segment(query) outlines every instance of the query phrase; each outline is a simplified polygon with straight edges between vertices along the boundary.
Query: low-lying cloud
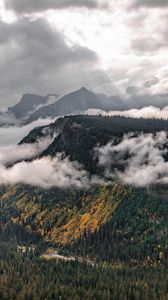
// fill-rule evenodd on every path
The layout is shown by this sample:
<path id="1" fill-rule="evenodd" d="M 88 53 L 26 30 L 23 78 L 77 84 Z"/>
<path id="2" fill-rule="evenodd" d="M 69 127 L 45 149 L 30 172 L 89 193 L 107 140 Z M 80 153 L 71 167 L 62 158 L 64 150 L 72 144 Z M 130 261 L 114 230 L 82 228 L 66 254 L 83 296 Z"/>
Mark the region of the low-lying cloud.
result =
<path id="1" fill-rule="evenodd" d="M 18 160 L 31 158 L 38 154 L 48 146 L 47 140 L 38 145 L 22 145 L 16 146 L 17 154 L 12 154 L 12 149 L 8 148 L 5 155 L 5 150 L 0 149 L 0 184 L 10 185 L 23 184 L 45 188 L 57 187 L 60 188 L 70 188 L 74 187 L 79 188 L 86 188 L 93 184 L 112 184 L 117 181 L 136 187 L 146 187 L 152 184 L 164 183 L 168 183 L 168 160 L 167 154 L 168 140 L 166 132 L 160 132 L 155 134 L 149 133 L 136 135 L 132 133 L 126 135 L 115 144 L 113 141 L 104 146 L 95 148 L 95 154 L 98 159 L 98 165 L 102 170 L 102 176 L 92 176 L 76 161 L 70 161 L 69 157 L 64 157 L 63 153 L 58 153 L 54 158 L 50 157 L 35 158 L 33 161 L 21 161 L 17 162 Z M 8 167 L 7 164 L 16 162 L 13 166 Z"/>
<path id="2" fill-rule="evenodd" d="M 93 184 L 112 184 L 117 181 L 136 187 L 145 187 L 153 184 L 164 183 L 168 184 L 168 136 L 167 132 L 161 132 L 153 134 L 151 133 L 144 134 L 130 133 L 112 141 L 101 147 L 95 147 L 95 156 L 98 160 L 98 165 L 102 172 L 102 176 L 91 176 L 83 166 L 76 161 L 72 161 L 62 153 L 58 153 L 55 157 L 45 157 L 39 158 L 39 155 L 49 146 L 53 139 L 50 135 L 40 140 L 33 144 L 23 144 L 0 147 L 0 185 L 9 185 L 22 184 L 47 188 L 55 187 L 62 188 L 86 188 Z"/>
<path id="3" fill-rule="evenodd" d="M 168 161 L 166 161 L 167 149 L 168 144 L 167 133 L 163 132 L 155 134 L 141 134 L 137 137 L 130 134 L 124 136 L 123 140 L 116 145 L 111 142 L 104 146 L 100 148 L 95 149 L 99 161 L 99 165 L 104 168 L 104 176 L 109 179 L 110 177 L 112 181 L 120 180 L 123 183 L 138 187 L 148 186 L 152 184 L 161 183 L 168 183 Z"/>
<path id="4" fill-rule="evenodd" d="M 42 139 L 35 143 L 31 144 L 12 145 L 8 146 L 0 147 L 0 164 L 2 165 L 9 164 L 13 164 L 17 162 L 18 161 L 32 159 L 36 157 L 48 147 L 52 141 L 52 138 L 49 136 Z"/>
<path id="5" fill-rule="evenodd" d="M 38 120 L 27 125 L 22 126 L 16 125 L 12 126 L 0 127 L 0 147 L 3 146 L 13 145 L 19 143 L 21 139 L 29 133 L 33 128 L 47 125 L 54 121 L 56 119 L 45 118 L 47 119 L 38 119 Z"/>
<path id="6" fill-rule="evenodd" d="M 122 116 L 136 118 L 140 118 L 151 119 L 149 118 L 163 119 L 167 120 L 168 118 L 168 106 L 167 106 L 162 109 L 159 108 L 154 106 L 147 106 L 149 107 L 144 107 L 140 109 L 133 109 L 121 111 L 111 111 L 107 112 L 99 109 L 87 109 L 89 110 L 85 111 L 85 114 L 92 115 L 113 116 Z"/>
<path id="7" fill-rule="evenodd" d="M 16 164 L 9 168 L 5 167 L 4 165 L 0 165 L 0 184 L 11 185 L 20 184 L 24 184 L 33 186 L 37 186 L 43 188 L 47 188 L 56 187 L 63 188 L 78 187 L 76 188 L 86 187 L 89 183 L 87 172 L 76 162 L 72 162 L 67 158 L 61 159 L 60 155 L 53 158 L 47 157 L 39 159 L 36 159 L 30 162 L 23 161 Z"/>
<path id="8" fill-rule="evenodd" d="M 89 183 L 88 174 L 78 162 L 71 162 L 68 157 L 62 157 L 62 154 L 58 154 L 55 158 L 47 157 L 39 158 L 39 155 L 52 143 L 54 136 L 53 138 L 49 133 L 45 138 L 41 138 L 36 142 L 32 144 L 24 144 L 4 146 L 0 146 L 0 185 L 7 185 L 24 184 L 44 188 L 57 187 L 61 188 L 78 187 L 76 188 L 86 187 Z"/>

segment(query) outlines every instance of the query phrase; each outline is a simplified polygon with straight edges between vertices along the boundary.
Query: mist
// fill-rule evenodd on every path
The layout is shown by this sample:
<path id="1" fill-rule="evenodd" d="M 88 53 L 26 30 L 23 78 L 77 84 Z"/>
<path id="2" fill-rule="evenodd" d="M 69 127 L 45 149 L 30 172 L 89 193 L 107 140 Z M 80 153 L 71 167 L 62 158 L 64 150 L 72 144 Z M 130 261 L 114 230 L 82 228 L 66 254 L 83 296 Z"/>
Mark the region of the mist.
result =
<path id="1" fill-rule="evenodd" d="M 15 125 L 19 125 L 17 126 L 21 125 L 21 121 L 20 121 L 17 119 L 16 118 L 13 114 L 5 111 L 0 111 L 0 126 L 4 126 Z"/>

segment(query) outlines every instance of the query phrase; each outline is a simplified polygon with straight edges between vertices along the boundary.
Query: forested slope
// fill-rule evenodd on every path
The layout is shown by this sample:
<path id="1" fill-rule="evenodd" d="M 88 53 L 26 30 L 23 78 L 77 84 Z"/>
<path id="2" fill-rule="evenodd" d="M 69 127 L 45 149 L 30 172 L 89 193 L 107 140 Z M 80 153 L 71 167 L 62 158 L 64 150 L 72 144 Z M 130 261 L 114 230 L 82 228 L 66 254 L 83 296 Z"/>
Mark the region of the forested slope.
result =
<path id="1" fill-rule="evenodd" d="M 145 187 L 139 188 L 116 181 L 111 184 L 96 183 L 82 188 L 61 188 L 55 187 L 47 189 L 20 184 L 13 186 L 1 186 L 0 193 L 0 252 L 0 272 L 1 276 L 0 299 L 42 299 L 90 299 L 168 299 L 167 285 L 168 277 L 167 271 L 168 249 L 168 189 L 167 185 L 155 184 Z M 136 135 L 141 132 L 155 134 L 160 131 L 168 131 L 168 122 L 160 120 L 148 120 L 113 117 L 72 116 L 60 119 L 48 126 L 34 129 L 20 144 L 31 143 L 50 134 L 53 138 L 53 142 L 39 157 L 50 155 L 54 157 L 60 152 L 81 163 L 90 174 L 102 174 L 94 156 L 94 149 L 98 144 L 103 145 L 112 140 L 116 143 L 122 139 L 123 135 L 132 132 Z M 51 261 L 44 260 L 40 257 L 47 249 L 52 247 L 64 255 L 71 255 L 76 258 L 80 257 L 80 261 L 68 262 L 55 260 Z M 33 247 L 36 252 L 17 253 L 17 246 Z M 93 265 L 86 264 L 89 259 Z"/>

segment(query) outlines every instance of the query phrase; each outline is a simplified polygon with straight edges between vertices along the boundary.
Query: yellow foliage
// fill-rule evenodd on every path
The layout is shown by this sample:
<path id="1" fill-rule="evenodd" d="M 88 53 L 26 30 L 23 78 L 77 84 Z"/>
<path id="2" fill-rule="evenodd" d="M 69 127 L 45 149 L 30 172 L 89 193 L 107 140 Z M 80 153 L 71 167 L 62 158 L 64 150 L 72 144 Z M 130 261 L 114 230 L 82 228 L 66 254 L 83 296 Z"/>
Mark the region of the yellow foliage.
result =
<path id="1" fill-rule="evenodd" d="M 19 194 L 18 199 L 15 199 L 15 205 L 21 212 L 21 221 L 33 216 L 35 227 L 36 225 L 36 231 L 40 233 L 47 240 L 55 242 L 59 244 L 65 244 L 72 243 L 76 239 L 83 235 L 85 231 L 89 232 L 93 232 L 99 229 L 104 224 L 108 222 L 117 208 L 123 195 L 126 196 L 130 192 L 128 188 L 120 184 L 115 184 L 113 188 L 111 189 L 106 186 L 97 187 L 96 193 L 94 186 L 90 191 L 86 191 L 80 200 L 81 204 L 80 208 L 74 205 L 74 207 L 70 210 L 68 206 L 59 204 L 58 206 L 46 207 L 43 211 L 40 205 L 40 201 L 38 202 L 38 197 L 35 202 L 34 195 L 31 201 L 26 193 Z M 5 199 L 16 192 L 16 187 L 10 189 L 3 197 Z M 19 222 L 19 218 L 13 218 L 13 222 Z"/>

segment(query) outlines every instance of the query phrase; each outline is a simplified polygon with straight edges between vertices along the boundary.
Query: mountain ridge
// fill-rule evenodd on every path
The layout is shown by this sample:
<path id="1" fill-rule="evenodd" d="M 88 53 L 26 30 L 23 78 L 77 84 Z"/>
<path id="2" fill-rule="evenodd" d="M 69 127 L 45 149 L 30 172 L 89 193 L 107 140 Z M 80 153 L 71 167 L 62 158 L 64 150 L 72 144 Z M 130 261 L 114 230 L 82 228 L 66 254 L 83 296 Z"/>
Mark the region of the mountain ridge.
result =
<path id="1" fill-rule="evenodd" d="M 35 95 L 36 94 L 27 93 L 22 96 L 20 102 L 16 103 L 15 105 L 8 108 L 8 111 L 14 114 L 15 117 L 19 119 L 23 119 L 27 118 L 29 114 L 31 114 L 34 110 L 38 109 L 38 107 L 42 106 L 47 105 L 49 98 L 49 97 L 53 96 L 56 98 L 59 96 L 55 94 L 49 94 L 45 96 Z"/>
<path id="2" fill-rule="evenodd" d="M 111 109 L 112 110 L 114 106 L 110 98 L 105 95 L 101 94 L 96 94 L 90 91 L 87 88 L 83 87 L 78 90 L 64 96 L 60 98 L 57 102 L 39 109 L 28 118 L 27 123 L 29 123 L 39 118 L 39 117 L 43 118 L 50 117 L 55 117 L 83 112 L 90 108 L 100 109 L 105 110 L 107 111 Z"/>
<path id="3" fill-rule="evenodd" d="M 30 185 L 19 184 L 0 187 L 0 208 L 1 212 L 0 221 L 0 273 L 3 280 L 1 285 L 2 295 L 8 295 L 9 283 L 11 287 L 10 292 L 14 300 L 18 297 L 18 289 L 25 295 L 30 295 L 30 289 L 33 290 L 33 295 L 42 291 L 42 300 L 45 286 L 46 295 L 49 299 L 58 298 L 54 293 L 58 282 L 58 275 L 63 280 L 59 285 L 64 300 L 66 291 L 66 299 L 85 299 L 89 286 L 89 292 L 93 280 L 90 276 L 92 271 L 95 280 L 92 287 L 93 291 L 92 297 L 88 296 L 88 299 L 110 299 L 111 295 L 115 299 L 155 299 L 163 300 L 162 294 L 167 298 L 167 269 L 168 265 L 167 224 L 168 207 L 167 203 L 168 185 L 155 184 L 143 188 L 139 188 L 123 184 L 116 180 L 112 185 L 105 185 L 101 182 L 79 188 L 72 187 L 64 188 L 53 187 L 45 189 Z M 119 141 L 123 138 L 124 134 L 147 134 L 156 135 L 164 130 L 168 133 L 168 121 L 153 119 L 137 119 L 122 117 L 108 117 L 80 115 L 63 117 L 46 126 L 35 128 L 20 142 L 23 146 L 27 143 L 34 143 L 49 134 L 53 135 L 57 132 L 58 134 L 48 148 L 42 153 L 41 158 L 49 155 L 54 158 L 59 152 L 65 153 L 71 159 L 83 163 L 85 168 L 93 173 L 98 173 L 97 164 L 93 165 L 93 148 L 97 145 L 104 145 L 111 139 Z M 52 249 L 50 262 L 44 258 L 46 252 Z M 53 253 L 58 253 L 66 259 L 62 261 L 55 257 Z M 72 289 L 72 277 L 76 280 L 73 284 L 76 288 L 73 294 L 69 293 Z M 74 261 L 68 261 L 68 256 L 73 256 Z M 104 288 L 104 282 L 107 283 L 106 294 Z M 79 297 L 75 298 L 77 294 L 77 290 Z M 62 283 L 66 284 L 66 289 Z"/>
<path id="4" fill-rule="evenodd" d="M 24 121 L 24 124 L 28 124 L 40 118 L 54 118 L 67 115 L 86 113 L 90 109 L 96 109 L 101 112 L 102 111 L 108 112 L 111 111 L 121 111 L 133 109 L 140 109 L 144 107 L 153 106 L 161 109 L 168 105 L 168 94 L 152 95 L 131 95 L 123 100 L 120 96 L 107 96 L 104 94 L 95 93 L 89 90 L 85 87 L 81 87 L 81 88 L 63 96 L 59 96 L 56 94 L 47 94 L 46 96 L 42 96 L 31 94 L 24 94 L 21 99 L 20 102 L 15 105 L 8 108 L 9 117 L 13 113 L 13 119 L 16 118 L 19 120 Z"/>

